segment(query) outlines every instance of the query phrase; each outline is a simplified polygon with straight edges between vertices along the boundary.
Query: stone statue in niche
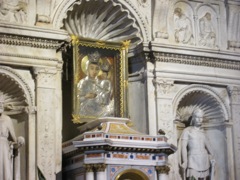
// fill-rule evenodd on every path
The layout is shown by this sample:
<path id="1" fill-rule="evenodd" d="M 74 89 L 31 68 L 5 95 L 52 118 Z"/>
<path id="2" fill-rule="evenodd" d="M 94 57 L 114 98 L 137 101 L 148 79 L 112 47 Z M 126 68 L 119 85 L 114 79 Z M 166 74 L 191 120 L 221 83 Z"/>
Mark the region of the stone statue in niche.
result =
<path id="1" fill-rule="evenodd" d="M 188 44 L 193 44 L 193 36 L 192 23 L 189 17 L 188 17 L 183 13 L 181 8 L 175 8 L 174 13 L 175 18 L 174 22 L 175 32 L 174 34 L 175 40 L 177 43 Z"/>
<path id="2" fill-rule="evenodd" d="M 216 46 L 216 32 L 215 32 L 212 20 L 211 15 L 208 11 L 203 17 L 199 19 L 199 33 L 200 38 L 199 43 L 201 46 L 214 47 Z"/>
<path id="3" fill-rule="evenodd" d="M 203 119 L 203 112 L 201 109 L 197 108 L 193 111 L 192 116 L 192 118 L 190 126 L 184 129 L 179 141 L 179 152 L 180 161 L 179 159 L 181 173 L 184 180 L 193 178 L 197 180 L 200 179 L 206 179 L 209 177 L 213 180 L 215 163 L 213 152 L 208 139 L 203 129 L 201 128 Z"/>
<path id="4" fill-rule="evenodd" d="M 20 159 L 19 148 L 23 145 L 25 141 L 23 137 L 20 137 L 16 138 L 14 129 L 12 121 L 10 117 L 4 114 L 4 97 L 3 93 L 0 92 L 0 179 L 3 180 L 11 180 L 15 179 L 20 180 Z"/>
<path id="5" fill-rule="evenodd" d="M 21 1 L 15 0 L 9 1 L 11 0 L 5 0 L 0 3 L 0 20 L 5 21 L 12 22 L 23 23 L 27 21 L 27 5 L 26 3 Z"/>

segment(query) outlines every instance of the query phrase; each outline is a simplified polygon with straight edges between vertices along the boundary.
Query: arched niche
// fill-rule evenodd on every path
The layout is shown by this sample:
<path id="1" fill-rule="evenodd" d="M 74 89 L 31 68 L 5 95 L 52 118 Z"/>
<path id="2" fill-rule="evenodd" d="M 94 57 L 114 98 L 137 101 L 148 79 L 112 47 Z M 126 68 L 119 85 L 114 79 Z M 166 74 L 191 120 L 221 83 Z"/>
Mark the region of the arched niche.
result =
<path id="1" fill-rule="evenodd" d="M 229 149 L 228 151 L 227 134 L 227 123 L 229 119 L 229 112 L 227 106 L 218 94 L 218 93 L 213 90 L 210 86 L 204 85 L 190 85 L 180 91 L 175 98 L 173 103 L 174 107 L 175 123 L 176 124 L 177 138 L 179 139 L 184 128 L 189 126 L 190 121 L 192 113 L 195 108 L 199 108 L 203 110 L 204 114 L 203 127 L 207 136 L 209 139 L 210 143 L 215 155 L 216 163 L 216 178 L 220 180 L 225 180 L 229 176 L 228 172 L 229 164 L 225 163 L 229 161 L 228 157 Z"/>
<path id="2" fill-rule="evenodd" d="M 10 116 L 13 122 L 16 137 L 22 136 L 25 140 L 25 145 L 20 148 L 20 153 L 21 179 L 27 179 L 27 170 L 29 166 L 28 162 L 32 159 L 28 153 L 29 151 L 29 128 L 34 128 L 29 126 L 29 111 L 34 103 L 33 97 L 29 87 L 22 77 L 13 69 L 9 67 L 4 66 L 0 66 L 0 90 L 4 95 L 5 98 L 4 107 L 5 110 L 4 113 Z"/>
<path id="3" fill-rule="evenodd" d="M 139 170 L 135 169 L 127 169 L 123 171 L 118 174 L 117 175 L 115 178 L 117 180 L 135 179 L 140 180 L 147 180 L 149 179 L 146 174 Z"/>
<path id="4" fill-rule="evenodd" d="M 130 49 L 135 48 L 144 41 L 148 41 L 149 37 L 147 27 L 143 19 L 137 11 L 131 7 L 130 3 L 123 2 L 119 1 L 102 1 L 104 0 L 90 1 L 86 0 L 76 1 L 72 0 L 68 1 L 65 0 L 59 5 L 54 14 L 53 19 L 53 23 L 54 27 L 64 29 L 70 34 L 77 35 L 84 38 L 89 38 L 106 41 L 111 41 L 120 42 L 126 40 L 131 40 L 131 45 Z"/>

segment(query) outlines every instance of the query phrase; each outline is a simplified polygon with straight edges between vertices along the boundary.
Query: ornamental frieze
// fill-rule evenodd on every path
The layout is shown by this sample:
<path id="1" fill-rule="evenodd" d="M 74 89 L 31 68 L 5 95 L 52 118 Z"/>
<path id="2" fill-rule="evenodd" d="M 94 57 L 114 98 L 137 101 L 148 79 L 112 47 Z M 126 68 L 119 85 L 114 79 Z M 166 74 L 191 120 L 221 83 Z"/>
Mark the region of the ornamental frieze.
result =
<path id="1" fill-rule="evenodd" d="M 26 46 L 35 48 L 52 49 L 56 49 L 60 48 L 61 44 L 59 41 L 55 40 L 46 39 L 42 38 L 36 38 L 23 36 L 9 35 L 4 34 L 0 34 L 0 44 L 12 45 L 19 46 Z"/>
<path id="2" fill-rule="evenodd" d="M 153 52 L 153 56 L 146 55 L 147 60 L 151 62 L 160 62 L 173 63 L 189 65 L 202 66 L 218 68 L 226 69 L 239 70 L 240 70 L 240 62 L 232 60 L 222 59 L 205 57 L 188 55 L 176 54 L 169 53 L 165 53 Z"/>

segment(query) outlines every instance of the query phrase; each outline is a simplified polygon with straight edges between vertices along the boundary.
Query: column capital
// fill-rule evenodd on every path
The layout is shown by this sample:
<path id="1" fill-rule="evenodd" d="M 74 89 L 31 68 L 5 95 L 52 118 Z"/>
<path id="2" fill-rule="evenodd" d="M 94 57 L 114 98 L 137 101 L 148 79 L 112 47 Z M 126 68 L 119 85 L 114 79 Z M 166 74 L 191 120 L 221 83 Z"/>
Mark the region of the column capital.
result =
<path id="1" fill-rule="evenodd" d="M 232 104 L 240 104 L 240 86 L 228 86 L 227 89 L 231 100 Z"/>
<path id="2" fill-rule="evenodd" d="M 172 88 L 174 85 L 174 80 L 170 79 L 158 78 L 154 80 L 153 79 L 153 83 L 155 86 L 160 95 L 165 95 L 170 93 Z"/>
<path id="3" fill-rule="evenodd" d="M 105 171 L 106 167 L 106 164 L 94 164 L 94 168 L 95 168 L 97 172 L 101 172 Z"/>
<path id="4" fill-rule="evenodd" d="M 93 172 L 94 170 L 93 171 L 94 165 L 95 164 L 84 164 L 85 171 L 88 172 Z"/>
<path id="5" fill-rule="evenodd" d="M 170 170 L 170 168 L 169 167 L 165 165 L 166 166 L 156 166 L 156 171 L 160 174 L 168 174 Z"/>
<path id="6" fill-rule="evenodd" d="M 59 71 L 55 68 L 48 68 L 34 67 L 33 70 L 33 74 L 37 83 L 36 82 L 37 86 L 37 87 L 46 88 L 55 88 L 56 76 L 58 72 Z"/>

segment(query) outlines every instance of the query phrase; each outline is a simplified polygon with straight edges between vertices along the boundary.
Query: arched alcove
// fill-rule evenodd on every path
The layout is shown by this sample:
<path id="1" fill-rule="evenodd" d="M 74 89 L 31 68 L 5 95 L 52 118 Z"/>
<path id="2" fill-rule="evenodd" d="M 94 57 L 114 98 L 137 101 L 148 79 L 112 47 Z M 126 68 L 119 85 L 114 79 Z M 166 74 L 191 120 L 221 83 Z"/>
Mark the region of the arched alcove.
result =
<path id="1" fill-rule="evenodd" d="M 120 4 L 113 3 L 113 1 L 83 1 L 78 4 L 74 4 L 67 12 L 67 14 L 63 21 L 63 25 L 62 28 L 66 30 L 70 33 L 81 37 L 95 39 L 105 41 L 110 41 L 121 42 L 127 40 L 131 40 L 132 46 L 136 46 L 142 42 L 141 33 L 139 28 L 138 28 L 136 20 L 130 16 L 129 11 L 125 10 Z"/>
<path id="2" fill-rule="evenodd" d="M 216 164 L 215 168 L 216 170 L 216 175 L 215 175 L 217 179 L 225 180 L 228 176 L 228 164 L 225 163 L 229 161 L 228 160 L 227 133 L 226 129 L 227 125 L 226 126 L 226 121 L 228 121 L 229 115 L 226 105 L 217 92 L 214 91 L 212 87 L 205 85 L 190 85 L 183 89 L 179 92 L 174 100 L 175 121 L 177 129 L 176 128 L 177 134 L 177 138 L 179 139 L 184 128 L 189 126 L 190 124 L 192 112 L 197 108 L 202 109 L 204 113 L 203 124 L 203 128 L 207 137 L 208 137 L 209 141 L 215 156 Z"/>
<path id="3" fill-rule="evenodd" d="M 56 9 L 53 15 L 53 25 L 55 28 L 64 29 L 71 34 L 77 35 L 84 38 L 89 38 L 106 41 L 111 41 L 120 42 L 126 40 L 131 40 L 130 50 L 132 50 L 140 44 L 145 41 L 149 41 L 149 35 L 148 28 L 145 21 L 146 21 L 141 15 L 134 7 L 131 2 L 119 1 L 108 1 L 98 0 L 94 1 L 84 0 L 80 1 L 70 0 L 64 0 Z"/>
<path id="4" fill-rule="evenodd" d="M 148 179 L 147 175 L 142 172 L 142 171 L 135 169 L 127 169 L 123 171 L 118 174 L 115 179 L 118 180 L 134 179 L 135 180 L 135 179 L 138 180 L 148 180 Z"/>
<path id="5" fill-rule="evenodd" d="M 29 155 L 27 154 L 28 150 L 29 143 L 28 140 L 28 135 L 29 137 L 28 130 L 29 126 L 28 125 L 29 118 L 28 117 L 28 107 L 34 106 L 33 105 L 33 97 L 31 93 L 30 89 L 21 76 L 13 69 L 9 67 L 4 66 L 0 66 L 0 92 L 3 93 L 5 101 L 4 102 L 4 113 L 10 116 L 12 120 L 16 137 L 22 136 L 25 140 L 25 144 L 24 146 L 20 148 L 20 163 L 21 179 L 27 179 L 27 170 Z"/>

